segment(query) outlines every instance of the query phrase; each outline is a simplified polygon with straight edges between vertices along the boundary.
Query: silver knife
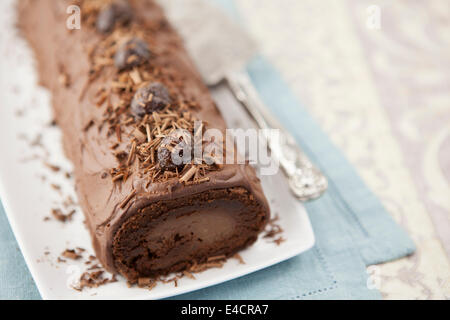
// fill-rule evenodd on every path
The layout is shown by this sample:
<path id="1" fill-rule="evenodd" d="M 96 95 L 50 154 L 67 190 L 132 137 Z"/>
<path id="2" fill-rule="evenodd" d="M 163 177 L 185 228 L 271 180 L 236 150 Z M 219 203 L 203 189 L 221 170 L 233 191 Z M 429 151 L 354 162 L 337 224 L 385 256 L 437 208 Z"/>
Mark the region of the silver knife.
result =
<path id="1" fill-rule="evenodd" d="M 280 139 L 274 140 L 270 135 L 266 136 L 272 156 L 277 157 L 284 172 L 288 178 L 291 191 L 301 202 L 317 198 L 323 194 L 328 186 L 327 180 L 317 167 L 313 165 L 292 136 L 287 132 L 270 112 L 261 100 L 248 75 L 245 68 L 249 61 L 258 52 L 257 47 L 250 37 L 220 9 L 204 0 L 158 0 L 170 21 L 181 35 L 189 52 L 208 87 L 213 86 L 225 81 L 237 99 L 246 109 L 260 129 L 278 129 L 280 133 Z"/>

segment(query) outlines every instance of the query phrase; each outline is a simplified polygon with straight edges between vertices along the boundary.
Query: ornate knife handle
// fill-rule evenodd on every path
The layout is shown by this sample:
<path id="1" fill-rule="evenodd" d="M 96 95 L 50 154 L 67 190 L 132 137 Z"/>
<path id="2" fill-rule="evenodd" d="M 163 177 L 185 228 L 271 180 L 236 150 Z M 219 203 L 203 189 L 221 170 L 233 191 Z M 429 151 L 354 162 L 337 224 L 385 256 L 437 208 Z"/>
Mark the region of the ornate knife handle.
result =
<path id="1" fill-rule="evenodd" d="M 278 122 L 269 112 L 261 100 L 248 75 L 246 72 L 228 74 L 226 78 L 230 88 L 237 99 L 245 108 L 255 121 L 260 129 L 279 129 L 279 139 L 274 139 L 270 134 L 266 135 L 269 147 L 272 153 L 279 161 L 282 168 L 289 180 L 290 191 L 301 201 L 306 201 L 318 198 L 326 191 L 328 184 L 326 177 L 312 163 L 304 153 L 294 139 Z"/>

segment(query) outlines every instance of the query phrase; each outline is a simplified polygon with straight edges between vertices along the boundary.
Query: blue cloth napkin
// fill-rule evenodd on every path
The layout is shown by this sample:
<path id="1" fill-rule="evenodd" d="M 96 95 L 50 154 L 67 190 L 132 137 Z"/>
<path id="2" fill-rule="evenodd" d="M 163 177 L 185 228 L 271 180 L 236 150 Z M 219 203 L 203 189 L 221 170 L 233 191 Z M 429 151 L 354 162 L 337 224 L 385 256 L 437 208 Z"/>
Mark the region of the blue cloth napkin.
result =
<path id="1" fill-rule="evenodd" d="M 415 248 L 413 243 L 406 233 L 394 222 L 378 200 L 362 181 L 353 168 L 338 149 L 334 146 L 307 112 L 296 99 L 278 73 L 263 57 L 257 57 L 248 65 L 248 72 L 263 100 L 285 126 L 292 133 L 308 155 L 329 178 L 329 190 L 318 200 L 305 204 L 316 236 L 316 244 L 314 248 L 298 256 L 276 265 L 243 277 L 215 286 L 175 297 L 177 299 L 381 299 L 379 291 L 368 286 L 369 275 L 366 271 L 366 266 L 399 258 L 414 252 Z M 0 299 L 40 299 L 39 294 L 24 262 L 1 206 L 0 208 Z M 233 14 L 233 0 L 214 0 L 222 5 Z"/>
<path id="2" fill-rule="evenodd" d="M 40 299 L 39 293 L 29 272 L 15 238 L 10 227 L 2 206 L 0 201 L 0 300 L 11 299 L 17 300 L 20 299 Z"/>

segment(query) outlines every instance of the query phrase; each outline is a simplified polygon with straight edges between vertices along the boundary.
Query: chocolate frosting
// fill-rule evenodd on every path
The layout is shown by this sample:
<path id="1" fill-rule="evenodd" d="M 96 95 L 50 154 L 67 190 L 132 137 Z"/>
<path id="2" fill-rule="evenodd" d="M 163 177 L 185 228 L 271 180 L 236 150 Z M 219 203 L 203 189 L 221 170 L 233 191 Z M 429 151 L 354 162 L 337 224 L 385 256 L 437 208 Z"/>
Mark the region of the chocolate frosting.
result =
<path id="1" fill-rule="evenodd" d="M 214 189 L 237 187 L 244 187 L 259 201 L 268 215 L 269 207 L 254 169 L 248 165 L 226 164 L 220 170 L 208 172 L 209 181 L 191 185 L 185 185 L 174 179 L 162 182 L 148 184 L 148 179 L 139 171 L 138 164 L 134 164 L 133 174 L 123 183 L 114 183 L 108 174 L 110 169 L 118 166 L 118 160 L 111 151 L 111 145 L 118 142 L 115 136 L 109 136 L 106 129 L 98 126 L 102 118 L 103 110 L 95 106 L 96 94 L 101 86 L 115 75 L 114 65 L 106 69 L 93 81 L 88 83 L 90 66 L 89 57 L 89 48 L 102 40 L 103 35 L 96 32 L 94 28 L 82 25 L 81 30 L 67 30 L 66 25 L 67 16 L 66 9 L 71 1 L 40 0 L 36 1 L 24 0 L 19 5 L 21 30 L 33 47 L 37 59 L 41 83 L 51 91 L 55 120 L 62 129 L 65 152 L 74 164 L 74 172 L 77 194 L 90 231 L 97 256 L 104 266 L 111 272 L 116 272 L 112 254 L 112 242 L 116 231 L 125 220 L 153 202 L 184 197 Z M 153 54 L 152 63 L 173 70 L 176 78 L 173 83 L 165 83 L 171 91 L 189 100 L 195 100 L 201 108 L 191 111 L 198 118 L 221 130 L 226 129 L 225 124 L 209 93 L 183 47 L 181 39 L 168 24 L 161 9 L 151 0 L 130 1 L 137 22 L 144 32 L 152 32 L 151 50 Z M 129 132 L 124 132 L 119 148 L 130 143 Z M 59 79 L 62 71 L 70 78 L 70 85 L 66 86 Z M 135 190 L 135 195 L 123 206 L 124 201 Z M 174 84 L 182 82 L 182 86 Z"/>

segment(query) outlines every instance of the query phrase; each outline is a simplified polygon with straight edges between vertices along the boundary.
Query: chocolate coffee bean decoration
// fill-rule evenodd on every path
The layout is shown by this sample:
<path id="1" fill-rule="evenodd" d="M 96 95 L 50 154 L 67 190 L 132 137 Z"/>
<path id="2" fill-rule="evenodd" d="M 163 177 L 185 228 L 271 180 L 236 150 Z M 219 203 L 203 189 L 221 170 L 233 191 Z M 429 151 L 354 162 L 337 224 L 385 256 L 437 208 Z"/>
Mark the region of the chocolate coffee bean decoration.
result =
<path id="1" fill-rule="evenodd" d="M 112 32 L 117 25 L 126 25 L 131 21 L 133 16 L 132 9 L 128 3 L 128 1 L 123 0 L 121 1 L 116 1 L 108 5 L 100 11 L 97 17 L 96 23 L 96 27 L 99 32 L 106 34 Z"/>
<path id="2" fill-rule="evenodd" d="M 176 132 L 167 136 L 162 140 L 160 145 L 158 149 L 157 158 L 158 164 L 160 169 L 165 170 L 175 171 L 177 168 L 181 169 L 185 164 L 190 163 L 192 157 L 192 153 L 193 149 L 191 144 L 192 138 L 189 132 Z"/>
<path id="3" fill-rule="evenodd" d="M 133 98 L 131 104 L 131 110 L 133 114 L 139 117 L 142 117 L 146 114 L 150 114 L 155 111 L 161 110 L 171 103 L 170 95 L 168 89 L 162 84 L 158 82 L 151 82 L 138 89 Z"/>
<path id="4" fill-rule="evenodd" d="M 132 68 L 138 66 L 142 64 L 151 57 L 151 53 L 146 42 L 138 38 L 132 38 L 120 46 L 117 51 L 114 57 L 114 62 L 116 67 L 121 71 Z"/>

